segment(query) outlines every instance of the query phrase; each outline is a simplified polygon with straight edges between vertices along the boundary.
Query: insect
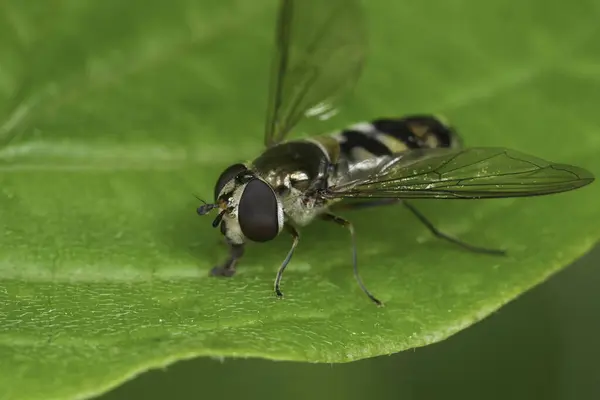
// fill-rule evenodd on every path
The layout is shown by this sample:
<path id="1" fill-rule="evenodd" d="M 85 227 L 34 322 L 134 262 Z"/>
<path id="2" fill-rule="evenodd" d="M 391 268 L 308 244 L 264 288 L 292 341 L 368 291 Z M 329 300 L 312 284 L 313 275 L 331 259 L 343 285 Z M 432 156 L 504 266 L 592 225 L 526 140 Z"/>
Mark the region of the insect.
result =
<path id="1" fill-rule="evenodd" d="M 298 229 L 317 219 L 333 222 L 346 228 L 350 232 L 354 276 L 362 291 L 377 305 L 383 304 L 365 286 L 359 274 L 354 229 L 352 223 L 332 213 L 335 207 L 360 208 L 401 202 L 437 236 L 473 251 L 494 254 L 503 254 L 502 250 L 485 249 L 468 244 L 439 231 L 408 201 L 412 199 L 479 199 L 544 195 L 572 190 L 591 183 L 595 178 L 588 171 L 574 166 L 552 163 L 512 150 L 501 148 L 462 148 L 455 130 L 437 118 L 429 115 L 412 115 L 401 118 L 384 118 L 354 125 L 338 133 L 285 141 L 289 133 L 303 117 L 331 111 L 336 102 L 353 87 L 362 69 L 366 51 L 366 30 L 358 0 L 281 0 L 277 19 L 275 52 L 264 136 L 265 151 L 250 162 L 231 165 L 218 177 L 214 191 L 214 203 L 200 205 L 197 211 L 201 216 L 218 209 L 212 225 L 219 228 L 229 246 L 229 258 L 221 265 L 212 269 L 211 274 L 217 276 L 233 276 L 247 242 L 268 242 L 284 231 L 292 235 L 292 245 L 277 272 L 274 284 L 275 295 L 282 297 L 280 287 L 282 276 L 299 242 Z"/>

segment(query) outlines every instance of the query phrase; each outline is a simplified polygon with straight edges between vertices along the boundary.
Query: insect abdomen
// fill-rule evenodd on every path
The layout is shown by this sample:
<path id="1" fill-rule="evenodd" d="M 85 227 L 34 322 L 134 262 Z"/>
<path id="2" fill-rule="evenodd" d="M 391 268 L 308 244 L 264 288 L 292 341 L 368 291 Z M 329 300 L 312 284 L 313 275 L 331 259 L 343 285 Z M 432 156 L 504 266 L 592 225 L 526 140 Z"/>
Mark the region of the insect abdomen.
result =
<path id="1" fill-rule="evenodd" d="M 356 124 L 334 135 L 340 144 L 340 150 L 343 156 L 355 161 L 373 157 L 388 155 L 418 148 L 460 147 L 460 140 L 453 129 L 436 117 L 428 115 L 413 115 L 401 118 L 381 118 L 368 122 Z"/>

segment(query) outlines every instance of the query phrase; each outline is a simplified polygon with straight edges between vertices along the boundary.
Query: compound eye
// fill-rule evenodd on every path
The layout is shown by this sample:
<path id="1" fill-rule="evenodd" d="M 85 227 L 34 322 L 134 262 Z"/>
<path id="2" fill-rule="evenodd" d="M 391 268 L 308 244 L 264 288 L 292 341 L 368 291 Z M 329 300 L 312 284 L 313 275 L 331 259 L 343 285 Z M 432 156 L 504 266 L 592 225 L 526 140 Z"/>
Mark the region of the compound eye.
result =
<path id="1" fill-rule="evenodd" d="M 215 186 L 215 190 L 214 197 L 216 202 L 219 195 L 224 186 L 241 172 L 245 171 L 247 168 L 242 164 L 234 164 L 223 171 L 219 177 Z"/>
<path id="2" fill-rule="evenodd" d="M 239 201 L 238 208 L 238 222 L 244 236 L 250 240 L 258 242 L 264 242 L 274 239 L 278 234 L 280 230 L 282 222 L 279 216 L 282 215 L 276 196 L 272 188 L 266 183 L 259 179 L 254 178 L 247 183 Z"/>

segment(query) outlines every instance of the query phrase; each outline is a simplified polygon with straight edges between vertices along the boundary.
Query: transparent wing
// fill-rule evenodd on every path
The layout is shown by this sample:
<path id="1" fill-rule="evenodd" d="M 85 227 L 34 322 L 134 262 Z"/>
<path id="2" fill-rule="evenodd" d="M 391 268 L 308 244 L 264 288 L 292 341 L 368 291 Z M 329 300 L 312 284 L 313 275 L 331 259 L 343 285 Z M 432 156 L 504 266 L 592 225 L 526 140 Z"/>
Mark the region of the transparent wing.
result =
<path id="1" fill-rule="evenodd" d="M 444 149 L 427 149 L 411 151 L 375 161 L 369 160 L 354 166 L 348 171 L 347 179 L 331 187 L 322 195 L 327 198 L 422 198 L 467 199 L 517 197 L 543 195 L 572 190 L 591 183 L 594 179 L 593 175 L 584 169 L 568 165 L 551 163 L 538 158 L 515 151 L 502 148 L 472 148 L 459 150 L 446 148 Z"/>
<path id="2" fill-rule="evenodd" d="M 336 99 L 351 89 L 360 75 L 366 54 L 366 34 L 362 11 L 358 0 L 280 0 L 277 26 L 275 56 L 273 65 L 265 131 L 265 145 L 270 146 L 281 141 L 305 114 L 316 116 L 331 111 Z"/>

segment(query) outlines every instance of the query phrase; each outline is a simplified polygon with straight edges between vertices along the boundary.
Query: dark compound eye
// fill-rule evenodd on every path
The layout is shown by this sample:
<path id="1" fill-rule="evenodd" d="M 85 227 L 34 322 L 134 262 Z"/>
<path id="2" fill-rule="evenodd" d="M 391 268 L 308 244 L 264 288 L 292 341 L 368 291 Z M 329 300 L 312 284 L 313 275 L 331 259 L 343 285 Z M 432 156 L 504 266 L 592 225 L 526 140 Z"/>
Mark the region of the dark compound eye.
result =
<path id="1" fill-rule="evenodd" d="M 215 186 L 215 190 L 214 197 L 216 202 L 220 192 L 226 184 L 238 174 L 243 171 L 247 169 L 243 164 L 234 164 L 223 171 L 219 177 Z"/>
<path id="2" fill-rule="evenodd" d="M 269 185 L 262 181 L 255 178 L 250 181 L 245 187 L 238 205 L 238 221 L 242 232 L 248 239 L 258 242 L 263 242 L 274 239 L 278 234 L 280 229 L 278 204 L 275 193 Z"/>

